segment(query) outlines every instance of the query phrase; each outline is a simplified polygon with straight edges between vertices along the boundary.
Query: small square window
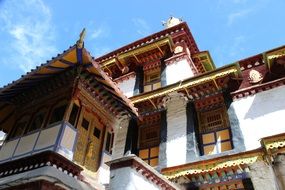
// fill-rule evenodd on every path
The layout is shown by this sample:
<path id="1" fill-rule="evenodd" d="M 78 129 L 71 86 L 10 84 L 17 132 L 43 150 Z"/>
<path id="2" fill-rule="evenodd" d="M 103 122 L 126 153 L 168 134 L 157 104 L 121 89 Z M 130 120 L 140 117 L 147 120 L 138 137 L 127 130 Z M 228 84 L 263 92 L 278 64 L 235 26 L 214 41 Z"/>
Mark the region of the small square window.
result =
<path id="1" fill-rule="evenodd" d="M 101 131 L 97 128 L 95 126 L 93 133 L 93 135 L 99 139 L 100 137 Z"/>
<path id="2" fill-rule="evenodd" d="M 113 133 L 107 132 L 107 136 L 105 146 L 105 151 L 110 152 L 108 153 L 112 153 L 113 138 L 114 137 Z"/>
<path id="3" fill-rule="evenodd" d="M 89 125 L 89 121 L 84 118 L 83 117 L 82 123 L 83 124 L 81 124 L 84 129 L 87 130 L 88 130 Z"/>

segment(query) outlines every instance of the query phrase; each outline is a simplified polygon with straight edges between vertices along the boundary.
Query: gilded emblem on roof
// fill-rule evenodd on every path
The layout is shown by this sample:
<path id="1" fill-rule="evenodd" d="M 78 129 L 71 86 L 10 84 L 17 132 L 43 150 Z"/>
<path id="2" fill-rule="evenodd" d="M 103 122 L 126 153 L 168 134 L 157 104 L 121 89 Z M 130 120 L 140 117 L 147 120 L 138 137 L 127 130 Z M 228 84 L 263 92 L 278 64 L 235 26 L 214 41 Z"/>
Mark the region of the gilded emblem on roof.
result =
<path id="1" fill-rule="evenodd" d="M 263 76 L 262 75 L 259 71 L 252 69 L 249 73 L 249 81 L 251 84 L 255 84 L 258 83 L 263 80 Z"/>

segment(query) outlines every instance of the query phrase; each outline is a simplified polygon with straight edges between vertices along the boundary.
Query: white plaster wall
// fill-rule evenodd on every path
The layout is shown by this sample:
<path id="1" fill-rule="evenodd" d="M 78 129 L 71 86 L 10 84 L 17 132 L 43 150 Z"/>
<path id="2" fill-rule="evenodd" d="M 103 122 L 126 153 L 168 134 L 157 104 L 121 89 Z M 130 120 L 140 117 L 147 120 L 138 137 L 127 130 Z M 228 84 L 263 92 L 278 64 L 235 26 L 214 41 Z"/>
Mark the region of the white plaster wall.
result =
<path id="1" fill-rule="evenodd" d="M 124 167 L 126 168 L 122 168 L 116 169 L 111 171 L 110 178 L 110 189 L 113 190 L 156 190 L 160 189 L 160 188 L 152 183 L 151 183 L 142 175 L 130 167 Z"/>
<path id="2" fill-rule="evenodd" d="M 109 153 L 103 152 L 102 155 L 102 159 L 100 167 L 98 171 L 98 181 L 102 184 L 109 184 L 110 176 L 110 170 L 109 165 L 108 167 L 105 163 L 109 161 L 111 161 L 111 155 L 107 154 Z"/>
<path id="3" fill-rule="evenodd" d="M 244 139 L 246 150 L 250 150 L 255 149 L 261 146 L 259 141 L 261 138 L 285 132 L 285 86 L 281 86 L 267 91 L 261 92 L 255 95 L 239 99 L 231 104 L 232 108 L 234 108 L 236 114 L 240 124 L 240 126 Z"/>
<path id="4" fill-rule="evenodd" d="M 127 80 L 124 80 L 121 82 L 116 83 L 118 84 L 118 86 L 124 94 L 124 95 L 128 97 L 132 97 L 134 94 L 134 90 L 136 77 L 132 77 Z"/>
<path id="5" fill-rule="evenodd" d="M 167 85 L 172 84 L 181 80 L 183 80 L 191 77 L 194 76 L 194 75 L 187 60 L 188 59 L 183 59 L 166 66 L 166 81 Z"/>
<path id="6" fill-rule="evenodd" d="M 169 167 L 186 163 L 187 147 L 187 129 L 186 106 L 186 101 L 180 97 L 177 93 L 176 95 L 172 96 L 170 102 L 167 103 L 167 135 L 166 152 L 166 156 L 167 162 L 166 160 L 167 167 Z"/>

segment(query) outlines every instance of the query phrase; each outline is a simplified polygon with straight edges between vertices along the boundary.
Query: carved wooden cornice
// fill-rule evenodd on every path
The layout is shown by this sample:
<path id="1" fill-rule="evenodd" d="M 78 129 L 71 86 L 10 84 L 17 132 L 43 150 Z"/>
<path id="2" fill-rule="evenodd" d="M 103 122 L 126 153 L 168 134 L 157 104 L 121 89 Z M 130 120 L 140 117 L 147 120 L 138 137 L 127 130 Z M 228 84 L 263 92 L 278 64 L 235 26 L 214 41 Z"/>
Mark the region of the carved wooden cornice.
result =
<path id="1" fill-rule="evenodd" d="M 207 173 L 221 170 L 229 168 L 238 166 L 239 165 L 246 165 L 254 163 L 258 161 L 262 161 L 263 159 L 263 153 L 262 149 L 256 149 L 256 150 L 229 155 L 219 157 L 207 160 L 195 162 L 178 166 L 171 167 L 162 169 L 162 174 L 166 176 L 169 179 L 173 179 L 177 178 L 181 176 L 195 175 L 203 173 Z"/>
<path id="2" fill-rule="evenodd" d="M 5 177 L 32 170 L 46 166 L 53 166 L 67 175 L 73 176 L 73 177 L 81 179 L 81 175 L 80 174 L 83 169 L 79 166 L 75 164 L 71 161 L 59 154 L 52 151 L 45 151 L 31 156 L 20 158 L 16 160 L 11 161 L 0 164 L 0 178 Z"/>
<path id="3" fill-rule="evenodd" d="M 280 79 L 279 79 L 262 84 L 257 84 L 250 87 L 240 89 L 240 90 L 235 91 L 231 93 L 233 100 L 238 100 L 238 99 L 253 95 L 257 94 L 257 93 L 273 89 L 278 87 L 281 86 L 285 85 L 285 77 Z"/>
<path id="4" fill-rule="evenodd" d="M 169 181 L 162 175 L 159 173 L 153 168 L 147 164 L 142 160 L 134 155 L 130 155 L 130 156 L 123 157 L 118 159 L 107 162 L 106 164 L 110 166 L 110 171 L 121 168 L 130 167 L 139 173 L 149 181 L 150 181 L 161 188 L 163 190 L 177 190 L 181 189 Z"/>
<path id="5" fill-rule="evenodd" d="M 120 83 L 124 81 L 128 80 L 132 78 L 135 78 L 136 77 L 136 73 L 135 72 L 131 72 L 127 74 L 119 77 L 113 80 L 115 83 Z"/>

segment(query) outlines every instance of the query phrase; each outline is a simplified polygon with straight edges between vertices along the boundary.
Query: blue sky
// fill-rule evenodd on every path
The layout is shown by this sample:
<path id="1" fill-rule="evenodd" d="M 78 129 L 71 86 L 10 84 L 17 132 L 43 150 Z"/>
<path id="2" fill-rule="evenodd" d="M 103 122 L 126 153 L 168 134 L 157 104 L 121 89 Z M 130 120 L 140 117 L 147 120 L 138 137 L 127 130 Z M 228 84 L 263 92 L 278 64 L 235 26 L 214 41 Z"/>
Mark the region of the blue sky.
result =
<path id="1" fill-rule="evenodd" d="M 172 15 L 181 18 L 187 22 L 195 38 L 200 50 L 209 50 L 215 63 L 218 67 L 238 60 L 285 44 L 285 27 L 284 23 L 285 13 L 285 0 L 204 0 L 198 1 L 188 0 L 164 1 L 160 0 L 110 1 L 83 0 L 79 1 L 53 0 L 0 0 L 0 71 L 0 86 L 17 79 L 23 74 L 38 65 L 45 62 L 75 43 L 82 28 L 86 26 L 87 34 L 84 46 L 96 57 L 145 36 L 163 29 L 161 22 Z"/>

